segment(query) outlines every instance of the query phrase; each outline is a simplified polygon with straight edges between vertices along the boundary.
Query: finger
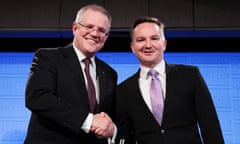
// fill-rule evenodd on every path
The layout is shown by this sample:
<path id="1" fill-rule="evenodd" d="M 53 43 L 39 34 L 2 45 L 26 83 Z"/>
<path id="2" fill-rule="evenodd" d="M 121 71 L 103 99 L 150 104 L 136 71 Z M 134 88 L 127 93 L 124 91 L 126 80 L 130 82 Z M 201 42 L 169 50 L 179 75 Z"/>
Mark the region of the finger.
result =
<path id="1" fill-rule="evenodd" d="M 99 128 L 95 130 L 94 133 L 95 134 L 98 136 L 105 137 L 105 131 Z"/>
<path id="2" fill-rule="evenodd" d="M 105 115 L 108 115 L 104 112 L 102 112 L 99 114 L 103 117 L 105 117 Z"/>

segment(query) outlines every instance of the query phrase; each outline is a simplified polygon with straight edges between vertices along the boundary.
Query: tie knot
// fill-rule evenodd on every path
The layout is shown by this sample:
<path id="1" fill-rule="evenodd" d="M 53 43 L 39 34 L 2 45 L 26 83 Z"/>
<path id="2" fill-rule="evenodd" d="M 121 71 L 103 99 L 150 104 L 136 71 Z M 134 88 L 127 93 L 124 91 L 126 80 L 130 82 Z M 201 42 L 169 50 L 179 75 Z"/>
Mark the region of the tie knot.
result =
<path id="1" fill-rule="evenodd" d="M 152 69 L 151 68 L 148 72 L 148 76 L 149 75 L 156 78 L 158 74 L 158 72 L 156 70 Z"/>
<path id="2" fill-rule="evenodd" d="M 91 62 L 90 58 L 87 57 L 87 59 L 86 57 L 83 61 L 85 65 L 87 65 L 91 64 Z"/>

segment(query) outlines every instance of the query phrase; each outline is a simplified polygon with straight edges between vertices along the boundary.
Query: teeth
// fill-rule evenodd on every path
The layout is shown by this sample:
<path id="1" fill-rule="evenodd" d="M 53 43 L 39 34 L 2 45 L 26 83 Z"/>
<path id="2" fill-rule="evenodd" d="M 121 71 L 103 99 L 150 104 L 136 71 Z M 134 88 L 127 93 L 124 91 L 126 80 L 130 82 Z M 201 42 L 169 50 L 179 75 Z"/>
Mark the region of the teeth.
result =
<path id="1" fill-rule="evenodd" d="M 95 40 L 89 39 L 86 41 L 97 43 Z"/>

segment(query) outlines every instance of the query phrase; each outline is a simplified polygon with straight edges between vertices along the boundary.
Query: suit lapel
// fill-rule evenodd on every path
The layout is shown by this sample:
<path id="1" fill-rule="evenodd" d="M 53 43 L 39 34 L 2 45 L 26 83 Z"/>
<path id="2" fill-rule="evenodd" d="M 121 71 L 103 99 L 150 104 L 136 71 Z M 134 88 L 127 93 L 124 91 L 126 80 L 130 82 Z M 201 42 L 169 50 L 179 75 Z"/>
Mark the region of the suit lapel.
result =
<path id="1" fill-rule="evenodd" d="M 99 103 L 100 101 L 99 106 L 100 106 L 104 99 L 104 95 L 105 89 L 108 89 L 105 87 L 108 80 L 108 79 L 104 70 L 102 67 L 102 63 L 100 61 L 97 57 L 95 57 L 96 67 L 97 78 L 99 83 Z"/>
<path id="2" fill-rule="evenodd" d="M 139 85 L 139 80 L 140 68 L 138 71 L 133 77 L 132 83 L 129 85 L 133 87 L 131 88 L 133 92 L 137 92 L 136 93 L 135 97 L 136 96 L 134 99 L 136 99 L 137 104 L 138 103 L 142 103 L 140 104 L 143 105 L 147 106 L 145 103 L 145 102 L 141 93 L 141 91 Z"/>
<path id="3" fill-rule="evenodd" d="M 162 120 L 163 126 L 167 120 L 167 116 L 169 108 L 170 104 L 169 106 L 169 100 L 171 104 L 172 103 L 175 101 L 171 100 L 172 99 L 176 100 L 174 99 L 176 98 L 171 98 L 175 96 L 175 87 L 176 85 L 174 71 L 174 65 L 167 63 L 166 64 L 166 94 L 164 110 L 163 117 L 163 122 Z"/>
<path id="4" fill-rule="evenodd" d="M 165 123 L 167 120 L 167 115 L 169 107 L 169 99 L 173 99 L 172 98 L 175 94 L 174 95 L 175 89 L 174 91 L 176 84 L 174 80 L 175 78 L 174 72 L 173 74 L 174 65 L 166 63 L 166 96 L 164 109 L 162 125 L 165 125 Z M 138 82 L 139 77 L 140 69 L 133 77 L 133 79 L 130 85 L 132 86 L 131 88 L 134 92 L 138 92 L 135 95 L 136 102 L 142 105 L 146 111 L 145 111 L 148 115 L 152 117 L 153 120 L 157 122 L 154 117 L 151 111 L 148 107 L 144 100 L 142 95 L 140 91 L 139 84 L 139 80 Z"/>
<path id="5" fill-rule="evenodd" d="M 152 117 L 152 120 L 157 122 L 155 123 L 158 124 L 158 123 L 155 119 L 155 118 L 152 113 L 151 111 L 144 100 L 143 95 L 142 97 L 141 91 L 139 86 L 139 82 L 140 68 L 137 73 L 133 76 L 133 80 L 131 84 L 129 85 L 133 86 L 131 88 L 133 92 L 137 92 L 135 94 L 136 97 L 132 100 L 134 101 L 142 106 L 143 106 L 143 110 L 145 110 L 141 113 L 147 114 L 150 117 Z"/>
<path id="6" fill-rule="evenodd" d="M 63 48 L 63 53 L 64 59 L 66 63 L 67 68 L 65 69 L 67 69 L 72 73 L 74 77 L 78 78 L 79 82 L 84 82 L 84 78 L 80 64 L 78 59 L 73 49 L 74 48 L 69 46 L 67 47 L 64 49 Z"/>
<path id="7" fill-rule="evenodd" d="M 83 102 L 82 104 L 86 104 L 86 108 L 87 107 L 90 107 L 87 104 L 88 104 L 87 87 L 86 89 L 85 83 L 84 76 L 78 59 L 76 54 L 75 53 L 73 48 L 72 45 L 70 45 L 63 49 L 62 54 L 63 55 L 65 64 L 63 64 L 70 73 L 68 74 L 72 75 L 72 77 L 74 81 L 76 87 L 78 87 L 77 91 L 79 96 Z"/>

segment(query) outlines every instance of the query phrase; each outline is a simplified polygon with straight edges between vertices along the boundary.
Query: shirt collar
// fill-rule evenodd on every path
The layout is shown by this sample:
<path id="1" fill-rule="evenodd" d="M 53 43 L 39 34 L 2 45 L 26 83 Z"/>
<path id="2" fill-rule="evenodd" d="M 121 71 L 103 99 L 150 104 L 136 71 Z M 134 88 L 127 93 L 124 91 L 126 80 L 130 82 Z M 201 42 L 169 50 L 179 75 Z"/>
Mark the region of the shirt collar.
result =
<path id="1" fill-rule="evenodd" d="M 162 77 L 164 75 L 166 67 L 165 69 L 165 62 L 163 59 L 161 62 L 156 65 L 153 69 L 156 70 Z M 142 66 L 141 64 L 140 67 L 140 78 L 147 79 L 148 77 L 148 72 L 150 69 L 150 68 Z"/>
<path id="2" fill-rule="evenodd" d="M 76 53 L 78 58 L 81 63 L 86 57 L 75 45 L 73 42 L 73 46 L 75 53 Z M 94 56 L 90 58 L 90 59 L 93 64 L 95 57 L 95 56 Z"/>

